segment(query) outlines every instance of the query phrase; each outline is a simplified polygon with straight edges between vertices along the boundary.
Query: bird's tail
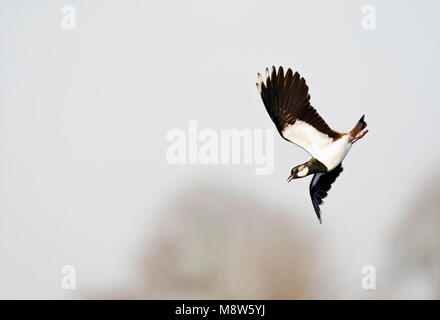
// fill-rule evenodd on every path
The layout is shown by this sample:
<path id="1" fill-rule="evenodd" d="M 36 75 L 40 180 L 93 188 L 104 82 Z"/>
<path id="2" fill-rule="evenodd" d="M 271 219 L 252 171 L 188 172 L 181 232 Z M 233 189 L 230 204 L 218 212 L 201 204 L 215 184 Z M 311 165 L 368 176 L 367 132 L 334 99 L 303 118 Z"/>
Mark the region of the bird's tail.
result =
<path id="1" fill-rule="evenodd" d="M 364 121 L 365 115 L 363 115 L 354 128 L 349 132 L 351 136 L 356 137 L 360 132 L 361 131 L 366 127 L 367 127 L 367 123 Z"/>

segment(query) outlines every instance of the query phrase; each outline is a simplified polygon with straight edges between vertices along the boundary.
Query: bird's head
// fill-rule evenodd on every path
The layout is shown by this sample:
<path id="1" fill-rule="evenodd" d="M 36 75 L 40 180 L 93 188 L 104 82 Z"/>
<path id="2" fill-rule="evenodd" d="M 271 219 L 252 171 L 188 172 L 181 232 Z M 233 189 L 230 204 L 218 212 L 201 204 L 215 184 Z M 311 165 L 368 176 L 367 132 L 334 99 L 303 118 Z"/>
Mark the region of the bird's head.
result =
<path id="1" fill-rule="evenodd" d="M 310 172 L 309 168 L 306 164 L 302 164 L 293 168 L 291 171 L 291 175 L 288 177 L 287 181 L 290 182 L 291 180 L 304 177 L 312 173 L 313 172 Z"/>

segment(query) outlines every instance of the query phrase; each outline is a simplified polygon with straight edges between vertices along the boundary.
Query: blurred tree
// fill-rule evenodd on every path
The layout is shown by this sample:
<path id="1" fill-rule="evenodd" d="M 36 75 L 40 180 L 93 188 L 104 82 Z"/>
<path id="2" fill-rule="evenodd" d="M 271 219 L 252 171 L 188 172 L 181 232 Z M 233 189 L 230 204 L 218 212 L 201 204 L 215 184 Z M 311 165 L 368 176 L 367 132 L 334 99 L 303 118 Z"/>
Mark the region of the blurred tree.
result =
<path id="1" fill-rule="evenodd" d="M 411 201 L 407 211 L 403 216 L 402 220 L 391 242 L 390 255 L 389 278 L 397 298 L 417 298 L 440 299 L 440 199 L 439 195 L 440 187 L 440 174 L 439 172 L 426 182 L 422 188 L 414 192 L 414 196 Z"/>
<path id="2" fill-rule="evenodd" d="M 182 195 L 166 209 L 155 226 L 155 235 L 148 247 L 142 265 L 141 287 L 132 296 L 138 298 L 159 298 L 254 299 L 291 299 L 310 298 L 316 291 L 321 279 L 319 275 L 316 245 L 312 239 L 307 238 L 300 232 L 302 227 L 293 218 L 291 213 L 267 207 L 254 198 L 250 198 L 239 192 L 211 186 L 202 186 L 188 191 Z"/>

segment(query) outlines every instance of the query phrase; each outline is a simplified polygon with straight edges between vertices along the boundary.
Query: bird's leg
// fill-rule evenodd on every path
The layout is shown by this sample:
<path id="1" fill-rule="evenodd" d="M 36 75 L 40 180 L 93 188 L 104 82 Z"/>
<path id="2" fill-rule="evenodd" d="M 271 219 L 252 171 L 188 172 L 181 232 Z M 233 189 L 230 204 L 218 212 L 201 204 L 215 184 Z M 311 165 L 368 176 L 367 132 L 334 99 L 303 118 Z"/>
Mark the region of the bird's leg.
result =
<path id="1" fill-rule="evenodd" d="M 350 138 L 350 142 L 353 144 L 357 141 L 364 137 L 364 135 L 368 132 L 368 128 L 367 130 L 365 130 L 358 135 L 358 136 Z"/>

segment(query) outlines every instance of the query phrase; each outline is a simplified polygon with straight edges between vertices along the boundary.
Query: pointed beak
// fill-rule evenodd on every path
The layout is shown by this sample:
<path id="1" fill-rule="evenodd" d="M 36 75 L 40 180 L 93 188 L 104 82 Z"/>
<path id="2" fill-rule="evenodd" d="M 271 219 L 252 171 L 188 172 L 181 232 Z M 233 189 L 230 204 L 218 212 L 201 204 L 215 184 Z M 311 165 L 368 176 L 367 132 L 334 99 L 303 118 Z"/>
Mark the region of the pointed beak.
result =
<path id="1" fill-rule="evenodd" d="M 294 176 L 293 178 L 293 175 L 290 175 L 287 180 L 288 184 L 292 179 L 293 181 Z"/>

